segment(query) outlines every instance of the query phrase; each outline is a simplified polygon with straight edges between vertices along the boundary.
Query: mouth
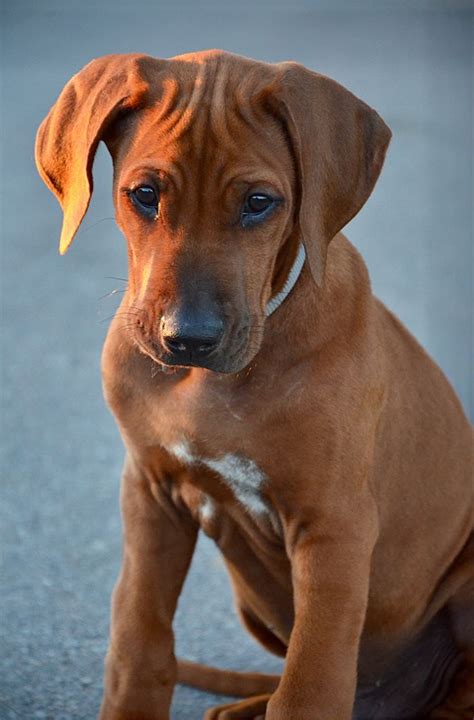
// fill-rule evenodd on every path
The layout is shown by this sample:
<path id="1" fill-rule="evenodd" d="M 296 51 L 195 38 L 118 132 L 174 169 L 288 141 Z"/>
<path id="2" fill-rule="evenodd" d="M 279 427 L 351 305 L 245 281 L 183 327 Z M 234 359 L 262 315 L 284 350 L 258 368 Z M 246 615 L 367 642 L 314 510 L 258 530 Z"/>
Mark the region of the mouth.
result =
<path id="1" fill-rule="evenodd" d="M 145 341 L 138 333 L 134 333 L 134 341 L 139 351 L 147 356 L 156 364 L 158 369 L 166 374 L 175 373 L 180 370 L 198 368 L 224 374 L 230 374 L 238 372 L 245 368 L 253 358 L 257 351 L 255 342 L 250 343 L 250 333 L 238 343 L 237 347 L 231 348 L 228 343 L 221 343 L 217 349 L 207 353 L 191 349 L 183 350 L 177 355 L 169 351 L 158 341 L 149 340 Z"/>

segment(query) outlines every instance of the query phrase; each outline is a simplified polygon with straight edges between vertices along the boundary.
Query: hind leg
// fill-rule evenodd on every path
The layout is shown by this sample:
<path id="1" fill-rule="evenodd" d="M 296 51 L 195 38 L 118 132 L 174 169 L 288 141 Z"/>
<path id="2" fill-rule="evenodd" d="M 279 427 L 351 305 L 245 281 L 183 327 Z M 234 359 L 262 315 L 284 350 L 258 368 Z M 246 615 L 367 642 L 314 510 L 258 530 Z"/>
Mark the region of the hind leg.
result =
<path id="1" fill-rule="evenodd" d="M 265 712 L 270 695 L 264 695 L 252 698 L 240 702 L 223 705 L 209 709 L 204 716 L 204 720 L 264 720 Z"/>
<path id="2" fill-rule="evenodd" d="M 450 611 L 452 627 L 456 643 L 462 654 L 462 662 L 451 684 L 447 696 L 441 705 L 432 711 L 428 720 L 473 720 L 474 716 L 474 553 L 470 553 L 469 559 L 470 563 L 469 572 L 471 576 L 463 587 L 449 602 L 448 606 Z"/>

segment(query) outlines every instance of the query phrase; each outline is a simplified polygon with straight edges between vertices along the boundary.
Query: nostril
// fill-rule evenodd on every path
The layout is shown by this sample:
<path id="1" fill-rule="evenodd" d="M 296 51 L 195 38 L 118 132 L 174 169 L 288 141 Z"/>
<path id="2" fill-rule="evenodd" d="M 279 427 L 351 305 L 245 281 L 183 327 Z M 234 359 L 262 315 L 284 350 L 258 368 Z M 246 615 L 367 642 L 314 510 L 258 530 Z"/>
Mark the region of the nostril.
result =
<path id="1" fill-rule="evenodd" d="M 198 354 L 203 355 L 208 354 L 217 347 L 219 340 L 218 338 L 213 338 L 182 336 L 162 336 L 163 342 L 166 348 L 174 354 Z"/>
<path id="2" fill-rule="evenodd" d="M 166 346 L 173 351 L 184 352 L 187 350 L 186 343 L 180 337 L 172 336 L 163 336 L 163 340 Z"/>
<path id="3" fill-rule="evenodd" d="M 206 351 L 205 350 L 214 348 L 218 343 L 218 339 L 212 338 L 214 339 L 200 339 L 196 342 L 199 342 L 197 346 L 198 350 Z"/>

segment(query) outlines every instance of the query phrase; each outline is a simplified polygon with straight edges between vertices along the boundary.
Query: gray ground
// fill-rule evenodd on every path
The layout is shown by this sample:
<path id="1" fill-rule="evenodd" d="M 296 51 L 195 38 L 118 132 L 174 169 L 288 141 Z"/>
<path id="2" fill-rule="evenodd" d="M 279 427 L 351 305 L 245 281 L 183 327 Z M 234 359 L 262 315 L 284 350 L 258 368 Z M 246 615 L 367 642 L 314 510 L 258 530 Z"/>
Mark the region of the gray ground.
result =
<path id="1" fill-rule="evenodd" d="M 57 204 L 36 175 L 33 163 L 34 131 L 68 78 L 92 57 L 112 52 L 142 51 L 163 56 L 205 47 L 220 47 L 270 61 L 293 58 L 334 77 L 376 107 L 395 132 L 381 181 L 368 205 L 347 232 L 366 257 L 376 292 L 394 310 L 436 358 L 467 405 L 471 364 L 469 315 L 471 304 L 470 233 L 471 227 L 472 17 L 469 2 L 352 2 L 282 1 L 253 3 L 115 2 L 19 0 L 3 4 L 2 32 L 3 182 L 1 228 L 3 244 L 2 286 L 3 356 L 3 498 L 1 506 L 3 577 L 1 624 L 0 720 L 40 718 L 59 720 L 93 720 L 100 700 L 102 660 L 106 646 L 109 597 L 119 564 L 120 544 L 118 489 L 123 446 L 102 400 L 99 370 L 100 349 L 116 299 L 99 297 L 122 285 L 108 276 L 126 277 L 124 243 L 112 220 L 109 159 L 101 150 L 96 163 L 96 196 L 76 242 L 65 259 L 56 254 L 61 219 Z M 178 649 L 184 656 L 238 668 L 272 669 L 279 665 L 257 648 L 238 626 L 222 564 L 210 543 L 201 542 L 180 606 L 176 624 Z M 173 719 L 197 720 L 214 698 L 181 687 L 176 691 Z"/>

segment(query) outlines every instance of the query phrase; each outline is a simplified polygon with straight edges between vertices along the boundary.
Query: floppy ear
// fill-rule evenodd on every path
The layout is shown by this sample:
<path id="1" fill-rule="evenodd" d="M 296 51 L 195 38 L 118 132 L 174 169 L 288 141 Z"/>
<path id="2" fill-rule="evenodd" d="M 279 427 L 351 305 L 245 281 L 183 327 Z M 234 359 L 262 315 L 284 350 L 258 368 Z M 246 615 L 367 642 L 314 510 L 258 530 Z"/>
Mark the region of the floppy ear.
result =
<path id="1" fill-rule="evenodd" d="M 375 111 L 336 82 L 295 63 L 287 62 L 279 65 L 281 74 L 277 83 L 273 85 L 272 94 L 277 101 L 289 134 L 298 167 L 300 188 L 299 225 L 313 277 L 319 286 L 323 282 L 327 251 L 330 241 L 357 213 L 368 199 L 381 170 L 386 150 L 391 137 L 391 131 Z"/>
<path id="2" fill-rule="evenodd" d="M 149 88 L 144 69 L 152 64 L 156 66 L 164 62 L 142 55 L 110 55 L 92 61 L 70 80 L 38 130 L 35 149 L 36 164 L 41 177 L 60 202 L 64 215 L 60 244 L 60 253 L 65 254 L 87 210 L 92 190 L 92 166 L 97 146 L 111 124 L 123 112 L 140 108 L 145 104 Z"/>

